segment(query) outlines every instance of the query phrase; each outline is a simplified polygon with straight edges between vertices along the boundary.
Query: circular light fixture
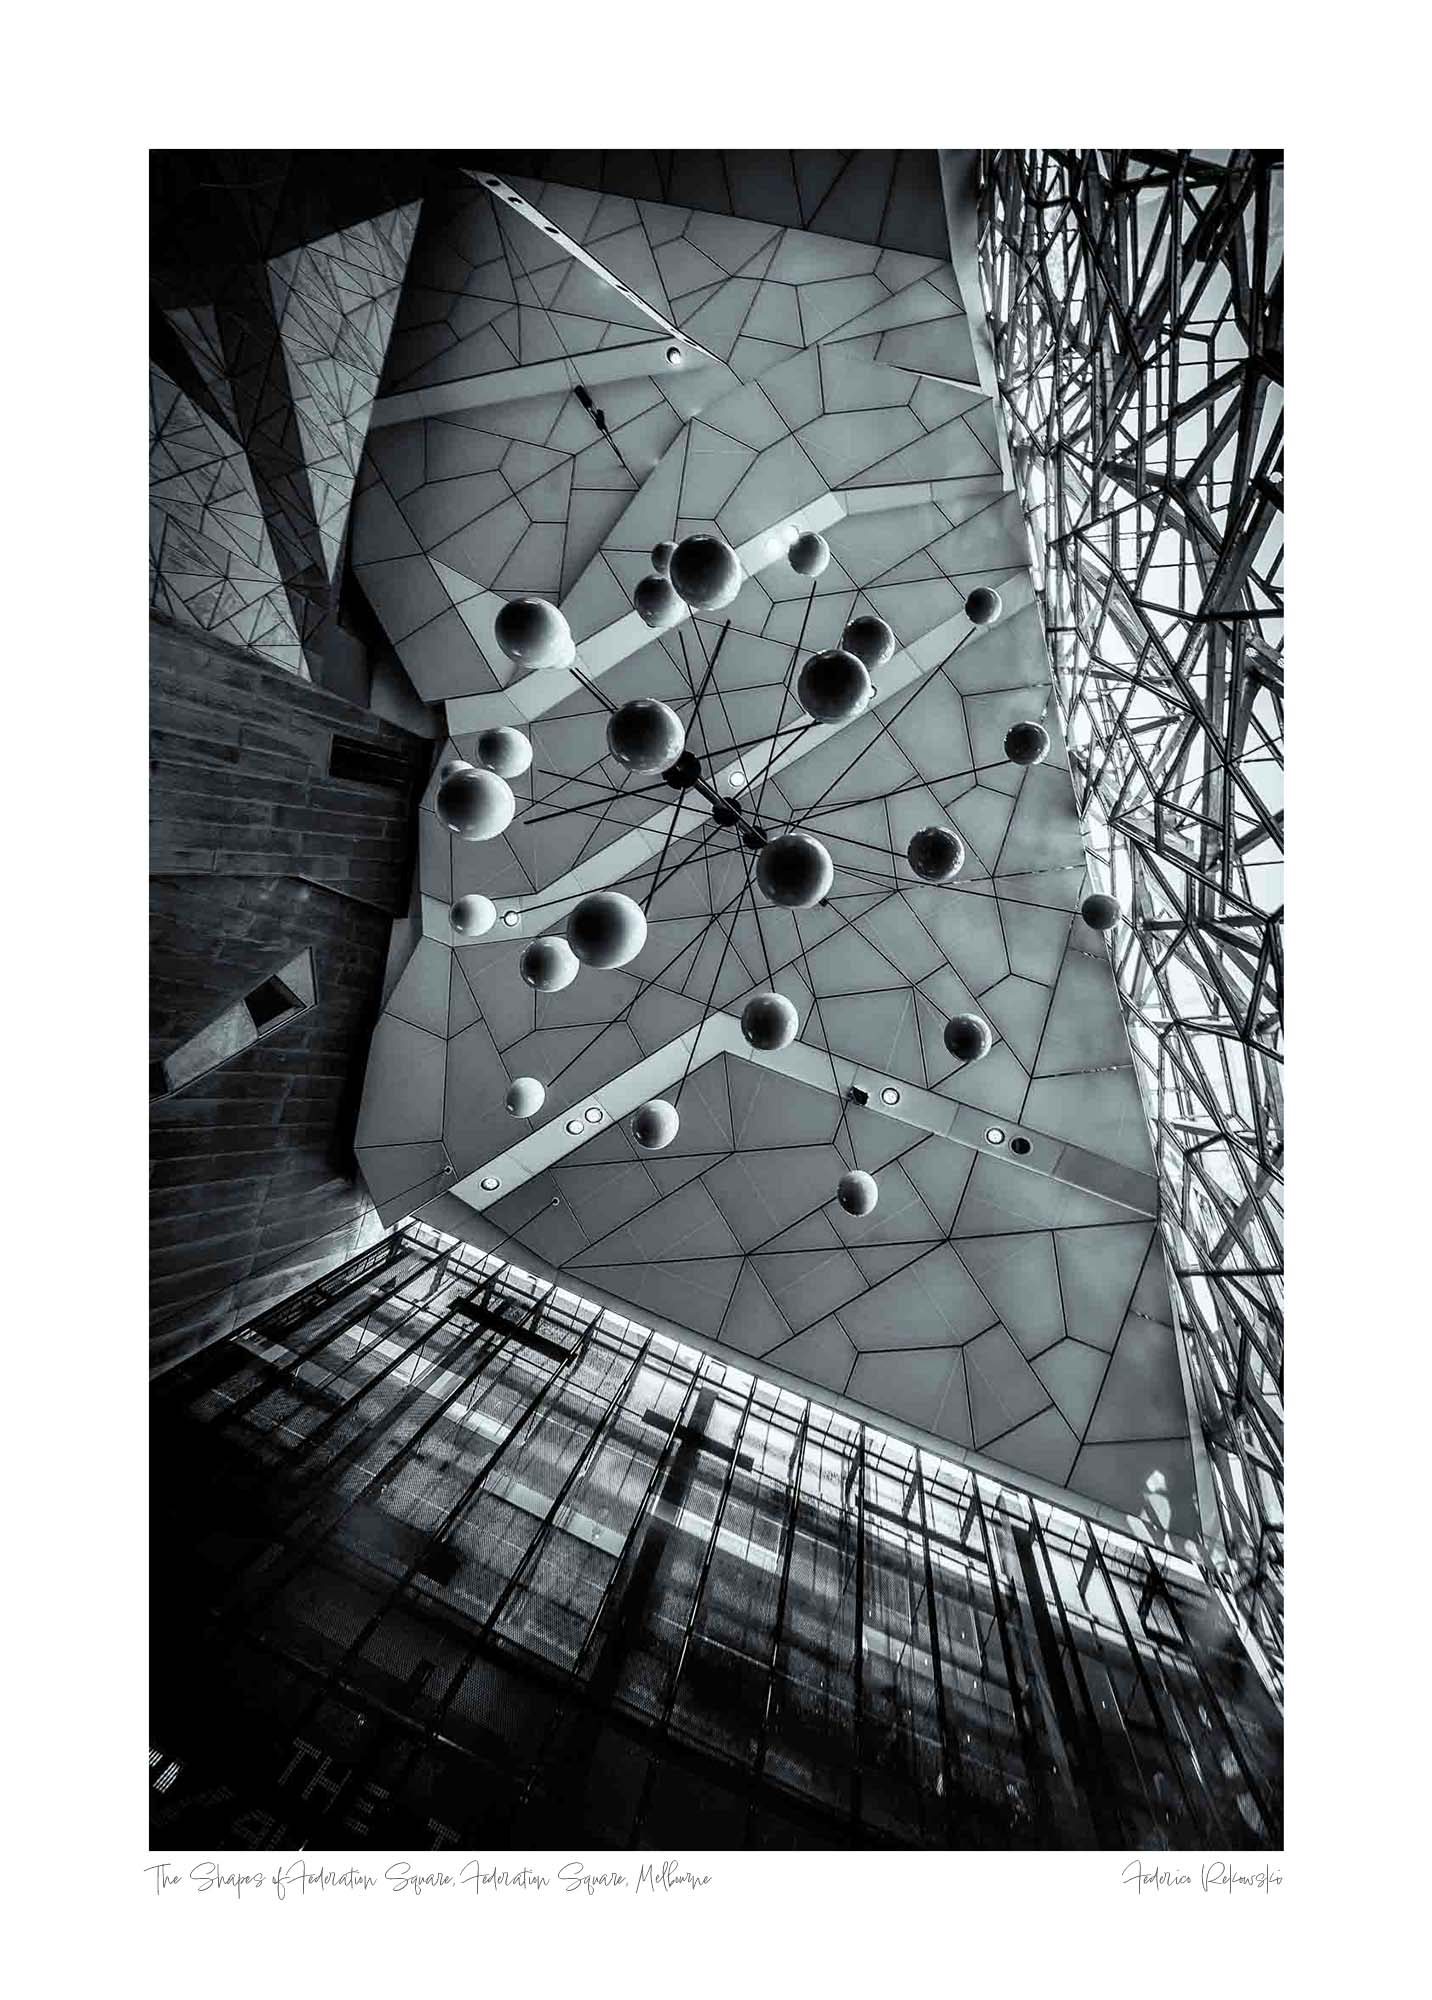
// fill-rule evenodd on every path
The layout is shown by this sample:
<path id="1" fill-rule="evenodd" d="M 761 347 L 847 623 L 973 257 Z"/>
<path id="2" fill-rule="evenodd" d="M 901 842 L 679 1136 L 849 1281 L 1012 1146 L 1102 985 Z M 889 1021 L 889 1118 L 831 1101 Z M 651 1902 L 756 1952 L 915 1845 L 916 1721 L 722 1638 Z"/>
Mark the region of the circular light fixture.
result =
<path id="1" fill-rule="evenodd" d="M 1028 1155 L 1032 1149 L 1030 1140 L 1021 1135 L 1015 1135 L 1009 1142 L 1011 1152 L 1018 1156 Z"/>
<path id="2" fill-rule="evenodd" d="M 1002 1144 L 1006 1136 L 1003 1127 L 993 1126 L 987 1129 L 986 1136 L 987 1141 L 992 1144 Z"/>
<path id="3" fill-rule="evenodd" d="M 663 630 L 675 624 L 684 613 L 683 601 L 665 575 L 648 575 L 639 581 L 633 594 L 633 605 L 643 622 L 652 630 Z"/>
<path id="4" fill-rule="evenodd" d="M 653 1151 L 663 1150 L 675 1139 L 681 1122 L 677 1108 L 666 1099 L 652 1099 L 638 1107 L 631 1120 L 630 1131 L 634 1142 L 644 1150 Z"/>
<path id="5" fill-rule="evenodd" d="M 480 1183 L 481 1189 L 489 1192 L 498 1190 L 501 1184 L 499 1179 L 494 1176 L 484 1176 Z"/>
<path id="6" fill-rule="evenodd" d="M 932 825 L 917 831 L 907 844 L 907 859 L 914 874 L 923 881 L 939 885 L 952 881 L 964 864 L 965 850 L 959 835 L 946 825 Z"/>
<path id="7" fill-rule="evenodd" d="M 948 1052 L 962 1062 L 968 1063 L 982 1059 L 988 1052 L 992 1044 L 992 1032 L 987 1022 L 977 1015 L 956 1015 L 948 1020 L 943 1031 L 943 1041 Z"/>
<path id="8" fill-rule="evenodd" d="M 575 980 L 580 969 L 579 962 L 566 940 L 555 936 L 545 936 L 533 940 L 524 947 L 519 959 L 519 972 L 524 981 L 538 992 L 555 992 L 563 990 Z"/>
<path id="9" fill-rule="evenodd" d="M 863 614 L 849 621 L 842 634 L 840 648 L 860 659 L 869 672 L 873 672 L 887 663 L 894 653 L 896 644 L 895 635 L 886 621 L 874 614 Z"/>
<path id="10" fill-rule="evenodd" d="M 1117 901 L 1112 897 L 1098 893 L 1092 893 L 1082 901 L 1080 913 L 1085 925 L 1098 932 L 1107 932 L 1117 925 L 1121 913 Z"/>
<path id="11" fill-rule="evenodd" d="M 539 1111 L 545 1099 L 545 1086 L 537 1077 L 521 1076 L 513 1080 L 506 1095 L 506 1108 L 511 1115 L 529 1119 Z"/>
<path id="12" fill-rule="evenodd" d="M 883 1102 L 888 1105 L 893 1105 L 901 1101 L 901 1092 L 895 1086 L 887 1086 L 882 1089 L 881 1096 Z"/>
<path id="13" fill-rule="evenodd" d="M 583 1129 L 583 1121 L 577 1117 L 566 1121 L 566 1131 L 572 1135 L 580 1135 Z"/>
<path id="14" fill-rule="evenodd" d="M 684 359 L 683 351 L 679 345 L 673 344 L 666 348 L 666 359 L 669 365 L 674 367 L 682 364 Z"/>
<path id="15" fill-rule="evenodd" d="M 795 1006 L 788 998 L 773 991 L 764 991 L 753 996 L 746 1002 L 741 1015 L 741 1028 L 744 1039 L 753 1047 L 766 1051 L 775 1051 L 790 1045 L 796 1039 L 799 1029 L 799 1017 Z"/>
<path id="16" fill-rule="evenodd" d="M 1021 721 L 1014 724 L 1007 733 L 1004 742 L 1005 755 L 1013 763 L 1023 766 L 1030 766 L 1043 761 L 1049 753 L 1050 740 L 1047 732 L 1038 722 Z"/>
<path id="17" fill-rule="evenodd" d="M 728 788 L 732 793 L 738 793 L 746 789 L 748 781 L 745 773 L 739 768 L 729 773 L 726 780 Z"/>
<path id="18" fill-rule="evenodd" d="M 640 698 L 629 701 L 612 711 L 607 722 L 606 736 L 609 753 L 628 770 L 640 773 L 661 772 L 675 764 L 685 748 L 686 732 L 680 719 L 667 703 L 658 699 Z"/>
<path id="19" fill-rule="evenodd" d="M 586 1121 L 591 1124 L 597 1124 L 603 1121 L 604 1113 L 599 1106 L 594 1105 L 586 1108 L 584 1115 Z"/>
<path id="20" fill-rule="evenodd" d="M 498 725 L 484 731 L 478 736 L 476 749 L 479 762 L 483 767 L 505 780 L 522 775 L 531 767 L 533 756 L 530 740 L 520 732 L 508 725 Z"/>
<path id="21" fill-rule="evenodd" d="M 817 532 L 809 531 L 798 536 L 789 549 L 787 558 L 791 568 L 798 575 L 815 578 L 821 575 L 829 564 L 831 557 L 829 546 L 824 537 Z"/>
<path id="22" fill-rule="evenodd" d="M 520 912 L 510 909 L 503 913 L 502 920 L 505 926 L 514 927 L 520 922 Z"/>
<path id="23" fill-rule="evenodd" d="M 1002 600 L 998 591 L 984 586 L 977 586 L 969 592 L 965 602 L 965 611 L 971 622 L 979 626 L 989 625 L 999 618 L 1002 608 Z"/>
<path id="24" fill-rule="evenodd" d="M 874 1211 L 878 1201 L 878 1186 L 873 1176 L 861 1170 L 853 1170 L 843 1175 L 838 1182 L 837 1197 L 839 1204 L 846 1212 L 855 1216 L 865 1216 Z"/>

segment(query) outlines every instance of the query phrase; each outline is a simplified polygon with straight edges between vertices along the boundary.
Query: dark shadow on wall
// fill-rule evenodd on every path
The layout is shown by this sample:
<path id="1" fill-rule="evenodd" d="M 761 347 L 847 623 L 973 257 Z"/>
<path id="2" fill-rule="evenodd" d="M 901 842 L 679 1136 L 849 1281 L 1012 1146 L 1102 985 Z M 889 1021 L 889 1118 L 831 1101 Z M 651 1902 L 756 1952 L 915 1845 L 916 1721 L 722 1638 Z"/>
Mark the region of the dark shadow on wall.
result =
<path id="1" fill-rule="evenodd" d="M 151 1366 L 163 1368 L 353 1253 L 380 1231 L 357 1172 L 353 1140 L 369 1041 L 379 1012 L 394 920 L 410 910 L 418 799 L 432 764 L 434 742 L 278 668 L 156 618 L 151 621 L 150 1147 Z M 164 1058 L 235 1007 L 305 948 L 313 952 L 315 1004 L 274 1022 L 203 1074 L 162 1095 Z"/>

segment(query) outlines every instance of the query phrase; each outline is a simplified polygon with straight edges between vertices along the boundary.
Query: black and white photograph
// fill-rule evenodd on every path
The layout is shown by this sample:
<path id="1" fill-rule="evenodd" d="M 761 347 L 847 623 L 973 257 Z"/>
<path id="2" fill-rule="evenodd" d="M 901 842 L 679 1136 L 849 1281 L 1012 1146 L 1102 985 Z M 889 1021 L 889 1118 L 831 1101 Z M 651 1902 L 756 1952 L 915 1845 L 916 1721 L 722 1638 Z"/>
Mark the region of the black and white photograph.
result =
<path id="1" fill-rule="evenodd" d="M 1397 1993 L 1412 1867 L 1400 1814 L 1426 1792 L 1414 1710 L 1420 1355 L 1417 1066 L 1388 1000 L 1420 905 L 1385 856 L 1418 852 L 1416 641 L 1397 631 L 1420 407 L 1370 276 L 1393 269 L 1398 174 L 1357 182 L 1358 141 L 1317 134 L 1321 59 L 1272 5 L 1140 25 L 1045 8 L 973 22 L 906 13 L 385 12 L 363 1 L 224 22 L 155 9 L 77 49 L 76 105 L 114 99 L 14 255 L 63 321 L 15 398 L 14 472 L 56 580 L 17 567 L 16 763 L 55 956 L 14 919 L 31 1025 L 15 1083 L 41 1129 L 11 1222 L 31 1324 L 79 1362 L 16 1402 L 18 1539 L 36 1629 L 13 1888 L 57 1902 L 25 1989 L 100 1993 L 122 1976 L 174 1995 L 536 1991 L 918 1988 L 1255 1995 L 1317 1977 Z M 1285 928 L 1285 739 L 1304 894 Z M 1296 522 L 1285 548 L 1285 361 L 1292 356 Z"/>

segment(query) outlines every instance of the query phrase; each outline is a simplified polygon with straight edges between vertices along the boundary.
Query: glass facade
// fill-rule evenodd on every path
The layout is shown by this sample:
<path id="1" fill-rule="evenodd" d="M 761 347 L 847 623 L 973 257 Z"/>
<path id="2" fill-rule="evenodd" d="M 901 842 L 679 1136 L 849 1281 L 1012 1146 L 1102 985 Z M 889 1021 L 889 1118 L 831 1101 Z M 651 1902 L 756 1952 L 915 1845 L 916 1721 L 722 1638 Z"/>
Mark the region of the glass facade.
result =
<path id="1" fill-rule="evenodd" d="M 1283 424 L 1282 156 L 1262 149 L 1186 152 L 1049 149 L 985 154 L 980 202 L 981 274 L 1014 470 L 1028 519 L 1059 708 L 1094 881 L 1121 906 L 1112 955 L 1164 1193 L 1161 1215 L 1179 1323 L 1212 1473 L 1206 1513 L 1225 1543 L 1222 1587 L 1281 1676 L 1283 1533 Z"/>
<path id="2" fill-rule="evenodd" d="M 1193 1566 L 1143 1541 L 940 1457 L 413 1224 L 159 1380 L 153 1397 L 153 1840 L 173 1848 L 673 1847 L 1276 1847 L 1281 1843 L 1280 1718 L 1225 1614 Z"/>

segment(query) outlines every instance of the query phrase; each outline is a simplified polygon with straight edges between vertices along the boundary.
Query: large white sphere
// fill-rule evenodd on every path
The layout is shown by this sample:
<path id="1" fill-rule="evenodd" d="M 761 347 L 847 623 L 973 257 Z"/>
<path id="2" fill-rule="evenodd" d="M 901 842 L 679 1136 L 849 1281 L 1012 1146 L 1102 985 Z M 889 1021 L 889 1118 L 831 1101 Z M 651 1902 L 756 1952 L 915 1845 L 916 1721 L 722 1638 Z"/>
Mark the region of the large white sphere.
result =
<path id="1" fill-rule="evenodd" d="M 1005 737 L 1004 747 L 1007 758 L 1018 765 L 1029 766 L 1042 762 L 1049 754 L 1050 740 L 1047 731 L 1035 721 L 1020 721 L 1011 726 Z"/>
<path id="2" fill-rule="evenodd" d="M 948 826 L 936 825 L 921 829 L 912 836 L 907 846 L 907 858 L 914 873 L 925 882 L 944 883 L 953 880 L 964 864 L 965 850 L 959 835 Z"/>
<path id="3" fill-rule="evenodd" d="M 856 1216 L 866 1216 L 874 1210 L 878 1201 L 878 1185 L 870 1174 L 861 1170 L 852 1170 L 841 1176 L 837 1189 L 837 1198 L 841 1207 L 847 1212 Z"/>
<path id="4" fill-rule="evenodd" d="M 633 1139 L 644 1150 L 663 1150 L 676 1137 L 680 1123 L 678 1109 L 666 1099 L 652 1099 L 641 1105 L 633 1115 L 630 1128 Z"/>
<path id="5" fill-rule="evenodd" d="M 746 1002 L 741 1015 L 741 1028 L 744 1039 L 753 1047 L 765 1051 L 777 1050 L 792 1044 L 798 1032 L 799 1018 L 795 1006 L 788 998 L 772 991 L 755 994 Z"/>
<path id="6" fill-rule="evenodd" d="M 653 630 L 665 630 L 677 623 L 683 614 L 682 600 L 667 577 L 652 575 L 640 579 L 633 594 L 634 607 L 645 624 Z"/>
<path id="7" fill-rule="evenodd" d="M 823 536 L 813 531 L 809 531 L 798 536 L 788 552 L 788 560 L 791 567 L 797 574 L 814 578 L 822 574 L 830 562 L 831 553 L 828 544 Z"/>
<path id="8" fill-rule="evenodd" d="M 486 769 L 506 780 L 523 775 L 534 761 L 532 747 L 529 739 L 514 727 L 499 725 L 485 730 L 479 735 L 476 746 L 478 761 Z"/>
<path id="9" fill-rule="evenodd" d="M 977 586 L 968 593 L 965 602 L 965 610 L 972 623 L 983 626 L 993 623 L 999 618 L 1002 610 L 1002 600 L 998 591 L 987 586 Z"/>
<path id="10" fill-rule="evenodd" d="M 944 1045 L 949 1053 L 961 1061 L 968 1063 L 982 1059 L 988 1052 L 992 1044 L 992 1032 L 987 1022 L 976 1014 L 955 1015 L 948 1020 L 943 1031 Z"/>
<path id="11" fill-rule="evenodd" d="M 552 935 L 532 940 L 523 950 L 519 959 L 519 971 L 524 981 L 536 990 L 544 992 L 557 992 L 569 986 L 578 975 L 579 962 L 564 939 Z"/>
<path id="12" fill-rule="evenodd" d="M 874 614 L 861 614 L 850 621 L 845 628 L 841 640 L 841 649 L 854 655 L 873 673 L 888 662 L 893 655 L 896 645 L 895 635 L 886 621 Z"/>
<path id="13" fill-rule="evenodd" d="M 639 954 L 646 942 L 647 922 L 641 907 L 629 896 L 617 891 L 599 891 L 582 898 L 569 914 L 566 927 L 567 942 L 578 960 L 599 969 L 612 969 L 627 964 Z"/>
<path id="14" fill-rule="evenodd" d="M 608 748 L 616 760 L 634 772 L 657 772 L 667 770 L 680 756 L 685 746 L 685 728 L 676 713 L 663 701 L 643 698 L 626 702 L 609 715 L 606 733 Z"/>
<path id="15" fill-rule="evenodd" d="M 495 621 L 495 636 L 502 651 L 512 662 L 529 669 L 570 666 L 575 650 L 566 619 L 557 607 L 541 599 L 519 598 L 504 604 Z"/>
<path id="16" fill-rule="evenodd" d="M 449 831 L 472 842 L 491 839 L 505 830 L 514 816 L 515 800 L 506 782 L 492 771 L 471 768 L 455 772 L 440 785 L 436 800 L 437 817 Z"/>
<path id="17" fill-rule="evenodd" d="M 724 608 L 738 595 L 743 579 L 740 562 L 734 550 L 719 536 L 697 534 L 685 538 L 676 546 L 670 559 L 669 574 L 672 585 L 684 601 L 694 609 L 713 610 Z"/>
<path id="18" fill-rule="evenodd" d="M 675 550 L 675 544 L 670 541 L 661 541 L 654 546 L 651 552 L 652 569 L 660 579 L 668 576 L 671 560 Z"/>
<path id="19" fill-rule="evenodd" d="M 531 1118 L 540 1110 L 545 1099 L 545 1087 L 539 1079 L 531 1076 L 524 1076 L 513 1079 L 506 1094 L 506 1107 L 509 1113 L 522 1118 Z"/>
<path id="20" fill-rule="evenodd" d="M 783 907 L 810 908 L 820 903 L 829 892 L 834 878 L 834 866 L 827 849 L 813 836 L 800 830 L 780 835 L 766 842 L 760 850 L 756 866 L 756 882 L 768 900 Z"/>
<path id="21" fill-rule="evenodd" d="M 857 657 L 840 649 L 834 649 L 814 654 L 802 667 L 795 692 L 802 708 L 817 721 L 828 724 L 844 723 L 859 715 L 868 706 L 873 691 L 869 673 Z"/>
<path id="22" fill-rule="evenodd" d="M 450 921 L 453 929 L 464 937 L 479 937 L 489 931 L 496 922 L 497 912 L 494 903 L 484 895 L 473 893 L 457 899 L 451 906 Z"/>

